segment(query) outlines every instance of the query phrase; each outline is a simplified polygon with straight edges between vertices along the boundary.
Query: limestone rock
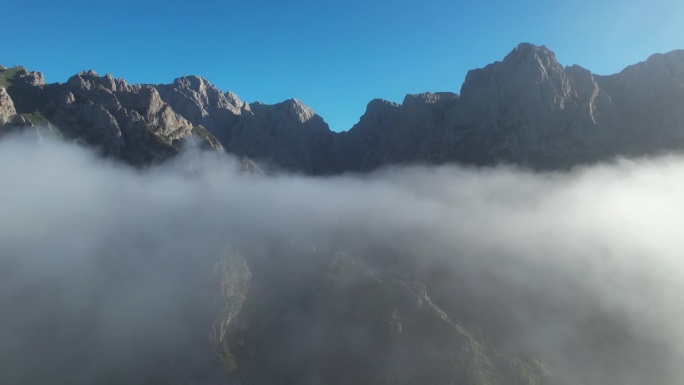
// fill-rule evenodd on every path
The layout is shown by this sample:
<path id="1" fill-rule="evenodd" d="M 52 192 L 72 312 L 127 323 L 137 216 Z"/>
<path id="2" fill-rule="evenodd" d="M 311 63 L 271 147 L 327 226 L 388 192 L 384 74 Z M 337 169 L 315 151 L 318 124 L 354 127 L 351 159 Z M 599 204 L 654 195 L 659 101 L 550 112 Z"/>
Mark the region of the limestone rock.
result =
<path id="1" fill-rule="evenodd" d="M 186 76 L 175 80 L 172 85 L 157 85 L 156 87 L 163 101 L 194 125 L 202 125 L 225 145 L 224 139 L 230 136 L 230 131 L 242 112 L 243 102 L 232 93 L 224 93 L 200 76 Z"/>
<path id="2" fill-rule="evenodd" d="M 12 100 L 4 87 L 0 86 L 0 127 L 1 127 L 10 122 L 11 122 L 14 117 L 17 114 Z"/>
<path id="3" fill-rule="evenodd" d="M 139 164 L 166 159 L 178 152 L 182 143 L 192 136 L 210 143 L 206 135 L 196 135 L 199 130 L 163 101 L 157 89 L 149 85 L 129 85 L 122 79 L 117 80 L 110 74 L 101 77 L 93 70 L 81 72 L 71 78 L 64 84 L 52 84 L 44 86 L 42 92 L 33 87 L 35 99 L 43 102 L 41 109 L 51 122 L 60 127 L 67 137 L 80 138 L 97 147 L 106 155 L 118 157 L 135 164 Z M 208 148 L 217 148 L 217 144 Z"/>
<path id="4" fill-rule="evenodd" d="M 186 119 L 195 125 L 202 125 L 219 141 L 226 150 L 240 156 L 247 156 L 273 168 L 310 173 L 329 173 L 333 171 L 327 155 L 327 146 L 333 135 L 321 117 L 299 100 L 293 99 L 273 105 L 258 103 L 248 104 L 240 99 L 232 92 L 222 92 L 202 77 L 186 76 L 175 80 L 172 85 L 157 85 L 161 98 Z"/>
<path id="5" fill-rule="evenodd" d="M 4 133 L 18 129 L 33 127 L 33 124 L 26 118 L 20 114 L 17 113 L 13 101 L 4 87 L 0 86 L 0 135 Z"/>
<path id="6" fill-rule="evenodd" d="M 18 85 L 33 86 L 40 86 L 45 85 L 45 80 L 43 74 L 40 72 L 33 71 L 29 71 L 22 67 L 17 73 L 14 78 L 14 83 Z"/>

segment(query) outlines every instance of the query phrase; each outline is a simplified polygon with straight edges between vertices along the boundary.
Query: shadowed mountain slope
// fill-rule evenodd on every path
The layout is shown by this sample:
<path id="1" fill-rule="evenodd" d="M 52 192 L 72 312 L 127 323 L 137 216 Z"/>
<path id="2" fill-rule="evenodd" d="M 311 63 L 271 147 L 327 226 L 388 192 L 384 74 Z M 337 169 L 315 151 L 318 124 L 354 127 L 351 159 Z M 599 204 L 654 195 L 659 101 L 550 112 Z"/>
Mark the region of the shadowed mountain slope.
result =
<path id="1" fill-rule="evenodd" d="M 273 105 L 243 102 L 232 92 L 222 92 L 202 77 L 186 76 L 166 85 L 130 85 L 109 75 L 100 77 L 93 71 L 79 73 L 65 83 L 45 84 L 42 74 L 19 68 L 0 70 L 4 92 L 0 91 L 0 124 L 6 127 L 21 126 L 48 121 L 68 138 L 77 138 L 97 147 L 105 154 L 135 164 L 154 162 L 173 156 L 188 138 L 194 138 L 207 147 L 249 157 L 270 169 L 281 169 L 315 175 L 365 171 L 392 164 L 459 162 L 478 165 L 512 163 L 539 169 L 559 169 L 620 155 L 635 156 L 682 149 L 684 139 L 684 51 L 657 54 L 614 75 L 598 76 L 576 65 L 563 67 L 547 47 L 522 43 L 501 61 L 468 72 L 459 94 L 447 92 L 407 95 L 401 105 L 382 100 L 372 100 L 359 122 L 347 132 L 333 133 L 322 118 L 300 101 L 292 99 Z"/>

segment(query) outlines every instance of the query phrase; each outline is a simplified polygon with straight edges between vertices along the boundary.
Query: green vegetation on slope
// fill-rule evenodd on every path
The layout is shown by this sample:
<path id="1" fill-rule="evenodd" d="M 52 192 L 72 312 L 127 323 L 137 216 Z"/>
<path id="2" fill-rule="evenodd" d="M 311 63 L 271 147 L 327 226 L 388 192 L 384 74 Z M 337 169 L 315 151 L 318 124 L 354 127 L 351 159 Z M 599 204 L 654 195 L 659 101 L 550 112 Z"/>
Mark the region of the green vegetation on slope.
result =
<path id="1" fill-rule="evenodd" d="M 28 120 L 33 124 L 36 125 L 43 123 L 47 123 L 49 121 L 48 120 L 40 111 L 36 110 L 36 111 L 28 113 L 21 113 L 22 116 Z"/>
<path id="2" fill-rule="evenodd" d="M 34 125 L 36 125 L 49 122 L 48 120 L 38 108 L 32 95 L 30 92 L 28 94 L 25 87 L 14 85 L 17 74 L 26 70 L 22 67 L 16 66 L 11 68 L 0 70 L 0 85 L 6 89 L 13 101 L 18 113 L 21 115 Z"/>
<path id="3" fill-rule="evenodd" d="M 11 68 L 0 70 L 0 85 L 7 89 L 8 88 L 12 85 L 14 78 L 19 71 L 23 69 L 20 67 L 16 66 Z"/>
<path id="4" fill-rule="evenodd" d="M 209 132 L 204 126 L 200 125 L 197 126 L 193 126 L 192 131 L 193 136 L 197 137 L 201 142 L 201 146 L 204 148 L 217 149 L 221 148 L 221 145 L 217 138 Z"/>

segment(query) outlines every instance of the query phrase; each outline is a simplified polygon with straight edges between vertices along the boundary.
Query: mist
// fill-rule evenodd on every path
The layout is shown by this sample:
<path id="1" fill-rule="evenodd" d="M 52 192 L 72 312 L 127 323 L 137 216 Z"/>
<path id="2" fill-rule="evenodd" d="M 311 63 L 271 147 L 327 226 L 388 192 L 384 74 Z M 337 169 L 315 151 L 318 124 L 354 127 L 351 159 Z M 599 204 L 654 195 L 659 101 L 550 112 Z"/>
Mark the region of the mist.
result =
<path id="1" fill-rule="evenodd" d="M 139 170 L 104 159 L 78 145 L 47 139 L 41 142 L 17 135 L 0 141 L 0 379 L 4 383 L 29 383 L 67 377 L 74 383 L 89 383 L 144 372 L 149 379 L 148 368 L 169 360 L 194 372 L 215 375 L 205 366 L 213 352 L 202 353 L 195 341 L 208 339 L 209 329 L 194 330 L 187 325 L 211 324 L 213 300 L 211 270 L 226 248 L 270 262 L 262 266 L 297 264 L 304 270 L 316 264 L 305 258 L 291 258 L 266 244 L 346 253 L 374 271 L 423 282 L 436 304 L 475 333 L 486 335 L 508 352 L 535 355 L 568 376 L 592 383 L 637 385 L 651 379 L 660 384 L 681 384 L 684 358 L 684 279 L 684 238 L 680 234 L 684 224 L 684 157 L 674 155 L 633 160 L 623 159 L 561 173 L 538 173 L 514 167 L 476 168 L 453 166 L 388 168 L 369 174 L 315 178 L 296 175 L 245 175 L 231 156 L 189 149 L 171 162 Z M 263 276 L 279 274 L 275 267 L 254 272 Z"/>

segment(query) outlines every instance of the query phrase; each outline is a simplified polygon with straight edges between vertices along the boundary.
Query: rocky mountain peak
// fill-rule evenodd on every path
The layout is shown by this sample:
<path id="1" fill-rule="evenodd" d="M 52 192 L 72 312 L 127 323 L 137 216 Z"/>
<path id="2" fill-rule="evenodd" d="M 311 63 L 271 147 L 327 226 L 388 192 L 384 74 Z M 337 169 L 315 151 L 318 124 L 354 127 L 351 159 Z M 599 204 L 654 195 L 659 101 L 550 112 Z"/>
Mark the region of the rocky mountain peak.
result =
<path id="1" fill-rule="evenodd" d="M 116 81 L 113 76 L 113 75 L 108 73 L 103 77 L 101 79 L 104 86 L 109 89 L 113 91 L 117 91 L 117 85 Z"/>
<path id="2" fill-rule="evenodd" d="M 40 86 L 45 85 L 45 80 L 43 75 L 41 72 L 33 71 L 28 70 L 23 67 L 19 67 L 19 69 L 14 77 L 13 83 L 17 85 L 36 86 Z"/>
<path id="3" fill-rule="evenodd" d="M 86 90 L 90 90 L 98 88 L 103 88 L 110 91 L 116 91 L 119 85 L 125 88 L 125 80 L 122 84 L 122 78 L 117 82 L 111 74 L 107 74 L 101 77 L 92 69 L 88 71 L 82 71 L 68 79 L 66 83 L 67 87 L 72 90 L 77 89 Z"/>
<path id="4" fill-rule="evenodd" d="M 188 75 L 175 79 L 174 82 L 176 84 L 182 85 L 191 89 L 198 92 L 202 92 L 206 87 L 210 83 L 204 78 L 200 76 L 192 75 Z"/>
<path id="5" fill-rule="evenodd" d="M 203 110 L 205 114 L 218 109 L 229 110 L 232 114 L 239 115 L 242 107 L 244 103 L 237 98 L 234 94 L 230 97 L 212 84 L 206 79 L 200 76 L 191 75 L 175 79 L 172 89 L 167 86 L 161 85 L 157 88 L 165 88 L 165 94 L 179 94 L 174 97 L 179 97 L 182 99 L 189 99 L 201 109 Z"/>
<path id="6" fill-rule="evenodd" d="M 384 99 L 372 99 L 367 105 L 365 113 L 361 116 L 360 120 L 349 132 L 359 132 L 360 127 L 373 127 L 374 129 L 378 127 L 388 120 L 392 116 L 401 109 L 401 105 Z M 368 132 L 373 131 L 372 129 L 362 129 Z"/>
<path id="7" fill-rule="evenodd" d="M 546 115 L 549 111 L 562 110 L 576 92 L 573 88 L 573 83 L 556 59 L 555 54 L 544 46 L 540 46 L 524 43 L 518 46 L 500 62 L 496 62 L 483 68 L 469 71 L 461 90 L 461 96 L 471 106 L 471 110 L 478 115 L 488 115 L 496 120 L 505 119 L 537 119 L 542 111 Z M 510 117 L 501 116 L 502 113 Z"/>
<path id="8" fill-rule="evenodd" d="M 676 79 L 681 82 L 684 82 L 684 50 L 677 50 L 663 54 L 659 53 L 650 56 L 647 60 L 627 67 L 618 74 L 613 76 L 641 77 L 646 76 L 661 79 Z"/>
<path id="9" fill-rule="evenodd" d="M 282 103 L 283 108 L 285 108 L 287 112 L 288 117 L 291 117 L 302 123 L 306 122 L 313 118 L 316 114 L 312 109 L 300 101 L 300 100 L 292 98 L 287 100 Z"/>
<path id="10" fill-rule="evenodd" d="M 394 109 L 402 107 L 398 104 L 384 99 L 373 99 L 367 104 L 366 111 L 365 115 L 375 115 L 381 113 L 385 111 Z"/>
<path id="11" fill-rule="evenodd" d="M 539 46 L 529 43 L 521 43 L 509 53 L 503 60 L 504 63 L 509 62 L 516 62 L 530 60 L 537 61 L 544 65 L 554 65 L 558 64 L 555 53 L 543 45 Z"/>
<path id="12" fill-rule="evenodd" d="M 270 114 L 274 114 L 302 124 L 307 122 L 316 117 L 322 120 L 312 109 L 299 100 L 292 98 L 277 104 L 269 105 L 259 102 L 252 103 L 250 106 L 252 111 L 268 112 Z"/>
<path id="13" fill-rule="evenodd" d="M 76 76 L 80 76 L 85 77 L 89 76 L 92 77 L 99 77 L 98 73 L 93 69 L 89 69 L 91 70 L 83 70 L 78 72 Z"/>
<path id="14" fill-rule="evenodd" d="M 563 87 L 563 68 L 556 59 L 555 54 L 544 46 L 538 46 L 527 43 L 521 43 L 500 62 L 495 62 L 483 68 L 469 71 L 461 90 L 461 97 L 470 98 L 487 90 L 494 88 L 505 92 L 509 91 L 515 94 L 522 92 L 527 88 L 546 83 L 555 83 L 554 88 Z"/>
<path id="15" fill-rule="evenodd" d="M 272 105 L 242 102 L 234 93 L 222 91 L 200 76 L 180 76 L 172 84 L 131 85 L 108 74 L 102 77 L 92 70 L 80 72 L 65 83 L 44 85 L 42 74 L 21 68 L 2 75 L 9 99 L 3 106 L 13 102 L 17 115 L 32 119 L 45 119 L 66 129 L 67 136 L 88 136 L 95 145 L 102 139 L 107 154 L 130 154 L 136 151 L 131 147 L 140 136 L 152 132 L 148 139 L 159 145 L 159 155 L 174 153 L 175 143 L 191 134 L 215 139 L 228 151 L 283 168 L 315 174 L 367 170 L 387 164 L 419 161 L 436 162 L 456 161 L 481 164 L 501 161 L 546 164 L 552 159 L 569 163 L 596 158 L 628 149 L 638 154 L 648 141 L 649 150 L 684 141 L 681 123 L 684 119 L 684 51 L 657 54 L 614 75 L 600 77 L 579 66 L 561 67 L 553 52 L 544 46 L 521 43 L 500 61 L 468 72 L 459 95 L 451 92 L 424 93 L 407 95 L 401 105 L 382 99 L 371 100 L 358 123 L 346 133 L 332 133 L 321 117 L 299 100 L 291 99 Z M 135 156 L 134 163 L 148 158 Z M 124 145 L 132 148 L 120 153 Z"/>
<path id="16" fill-rule="evenodd" d="M 446 100 L 459 98 L 458 94 L 453 93 L 449 92 L 436 92 L 438 93 L 426 92 L 428 93 L 414 94 L 407 94 L 404 99 L 402 103 L 402 107 L 414 107 L 420 105 L 430 104 L 434 104 Z"/>

